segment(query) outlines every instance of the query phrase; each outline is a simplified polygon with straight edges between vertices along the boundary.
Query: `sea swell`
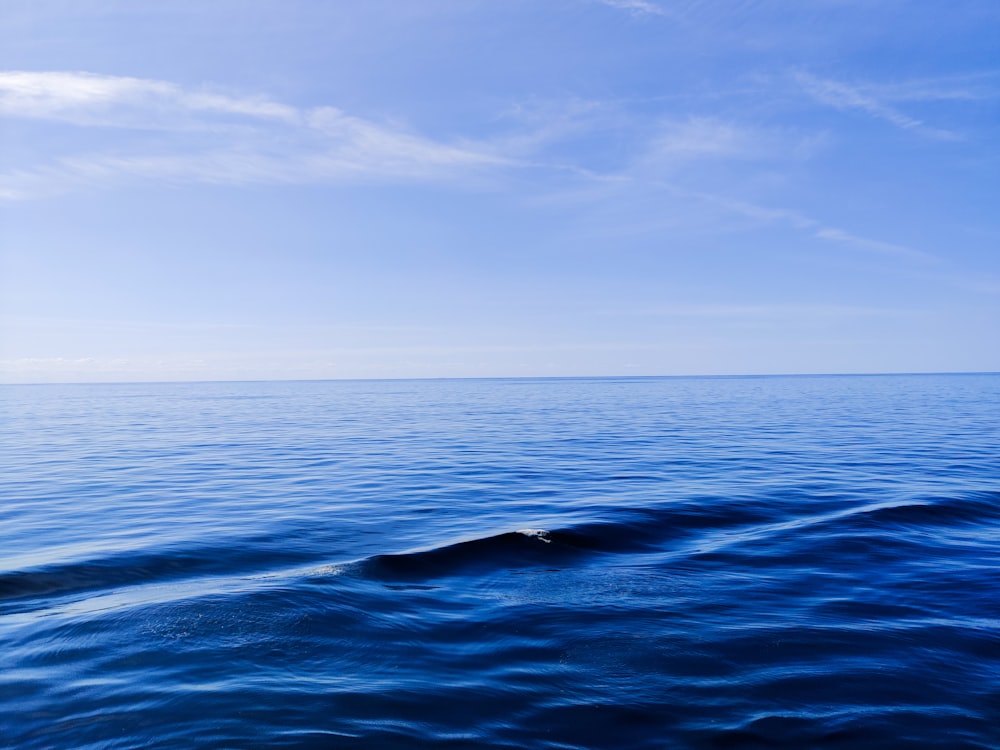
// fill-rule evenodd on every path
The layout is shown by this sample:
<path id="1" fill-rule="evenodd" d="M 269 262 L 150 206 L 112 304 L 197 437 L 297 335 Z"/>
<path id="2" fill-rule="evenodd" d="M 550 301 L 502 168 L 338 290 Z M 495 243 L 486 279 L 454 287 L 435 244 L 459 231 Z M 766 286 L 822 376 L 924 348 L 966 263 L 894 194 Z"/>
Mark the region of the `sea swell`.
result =
<path id="1" fill-rule="evenodd" d="M 19 748 L 287 747 L 292 748 L 530 747 L 549 748 L 994 748 L 1000 745 L 1000 486 L 994 433 L 958 429 L 997 413 L 995 379 L 988 379 L 962 412 L 945 379 L 894 383 L 925 410 L 942 409 L 937 418 L 902 426 L 871 410 L 856 415 L 857 380 L 792 381 L 706 382 L 583 382 L 558 388 L 506 381 L 455 386 L 394 386 L 392 401 L 375 385 L 222 385 L 148 387 L 171 460 L 160 466 L 148 444 L 146 470 L 121 472 L 113 451 L 102 449 L 103 470 L 85 440 L 48 476 L 28 446 L 8 454 L 24 467 L 10 484 L 22 496 L 8 520 L 9 546 L 0 569 L 0 746 Z M 841 439 L 847 453 L 799 449 L 824 429 L 804 406 L 782 416 L 793 435 L 762 448 L 752 427 L 762 412 L 754 398 L 794 400 L 819 389 L 826 416 L 879 440 Z M 189 423 L 184 398 L 213 399 L 248 423 L 269 425 L 267 442 L 226 432 L 214 443 Z M 331 413 L 392 434 L 413 409 L 450 415 L 446 425 L 397 441 L 359 441 L 324 418 L 316 403 L 328 403 Z M 514 436 L 497 426 L 496 415 L 513 389 L 522 388 Z M 662 427 L 683 418 L 686 403 L 700 415 L 677 443 Z M 57 487 L 79 459 L 72 490 L 92 493 L 63 498 Z M 46 408 L 60 414 L 75 409 L 70 388 Z M 574 420 L 592 436 L 576 445 L 566 439 Z M 232 399 L 240 391 L 270 398 Z"/>

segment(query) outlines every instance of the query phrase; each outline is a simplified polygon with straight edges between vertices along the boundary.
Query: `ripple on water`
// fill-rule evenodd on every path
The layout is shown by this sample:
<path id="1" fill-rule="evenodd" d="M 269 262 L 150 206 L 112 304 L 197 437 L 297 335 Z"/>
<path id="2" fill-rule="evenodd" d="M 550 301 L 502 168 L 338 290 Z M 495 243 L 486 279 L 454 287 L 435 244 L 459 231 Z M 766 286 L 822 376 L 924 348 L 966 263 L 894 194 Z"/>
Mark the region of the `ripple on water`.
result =
<path id="1" fill-rule="evenodd" d="M 7 387 L 0 389 L 10 426 L 3 450 L 4 546 L 0 556 L 0 739 L 16 748 L 332 747 L 749 748 L 1000 748 L 1000 485 L 1000 376 L 845 377 L 839 378 L 536 380 Z"/>

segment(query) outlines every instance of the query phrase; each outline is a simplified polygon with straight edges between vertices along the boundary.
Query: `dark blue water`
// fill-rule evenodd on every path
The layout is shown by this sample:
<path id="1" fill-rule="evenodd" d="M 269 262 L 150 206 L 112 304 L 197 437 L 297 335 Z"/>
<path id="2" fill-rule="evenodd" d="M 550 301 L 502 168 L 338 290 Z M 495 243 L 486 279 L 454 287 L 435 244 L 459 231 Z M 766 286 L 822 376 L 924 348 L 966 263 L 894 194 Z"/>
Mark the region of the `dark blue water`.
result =
<path id="1" fill-rule="evenodd" d="M 890 748 L 1000 748 L 1000 375 L 425 381 L 8 386 L 0 389 L 4 417 L 0 517 L 0 746 L 15 748 Z"/>

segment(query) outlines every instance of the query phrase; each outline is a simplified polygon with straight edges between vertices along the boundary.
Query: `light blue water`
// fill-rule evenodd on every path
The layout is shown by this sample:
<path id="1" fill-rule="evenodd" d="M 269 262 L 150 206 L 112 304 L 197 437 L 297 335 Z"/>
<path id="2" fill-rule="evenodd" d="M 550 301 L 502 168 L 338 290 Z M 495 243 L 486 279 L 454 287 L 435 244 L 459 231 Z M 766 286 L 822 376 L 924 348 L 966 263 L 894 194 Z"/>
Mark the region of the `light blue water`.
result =
<path id="1" fill-rule="evenodd" d="M 1000 375 L 156 384 L 0 387 L 4 438 L 0 500 L 0 746 L 15 748 L 384 748 L 441 747 L 623 748 L 998 748 L 1000 735 Z"/>

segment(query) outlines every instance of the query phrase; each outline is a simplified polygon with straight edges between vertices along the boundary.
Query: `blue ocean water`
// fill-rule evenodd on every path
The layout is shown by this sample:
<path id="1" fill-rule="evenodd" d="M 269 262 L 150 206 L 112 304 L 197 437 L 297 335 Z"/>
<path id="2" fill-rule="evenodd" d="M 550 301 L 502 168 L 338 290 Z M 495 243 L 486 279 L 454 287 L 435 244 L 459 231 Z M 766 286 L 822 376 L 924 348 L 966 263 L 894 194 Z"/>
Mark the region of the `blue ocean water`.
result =
<path id="1" fill-rule="evenodd" d="M 1000 748 L 1000 375 L 394 381 L 2 386 L 3 443 L 0 499 L 0 746 L 14 748 Z"/>

